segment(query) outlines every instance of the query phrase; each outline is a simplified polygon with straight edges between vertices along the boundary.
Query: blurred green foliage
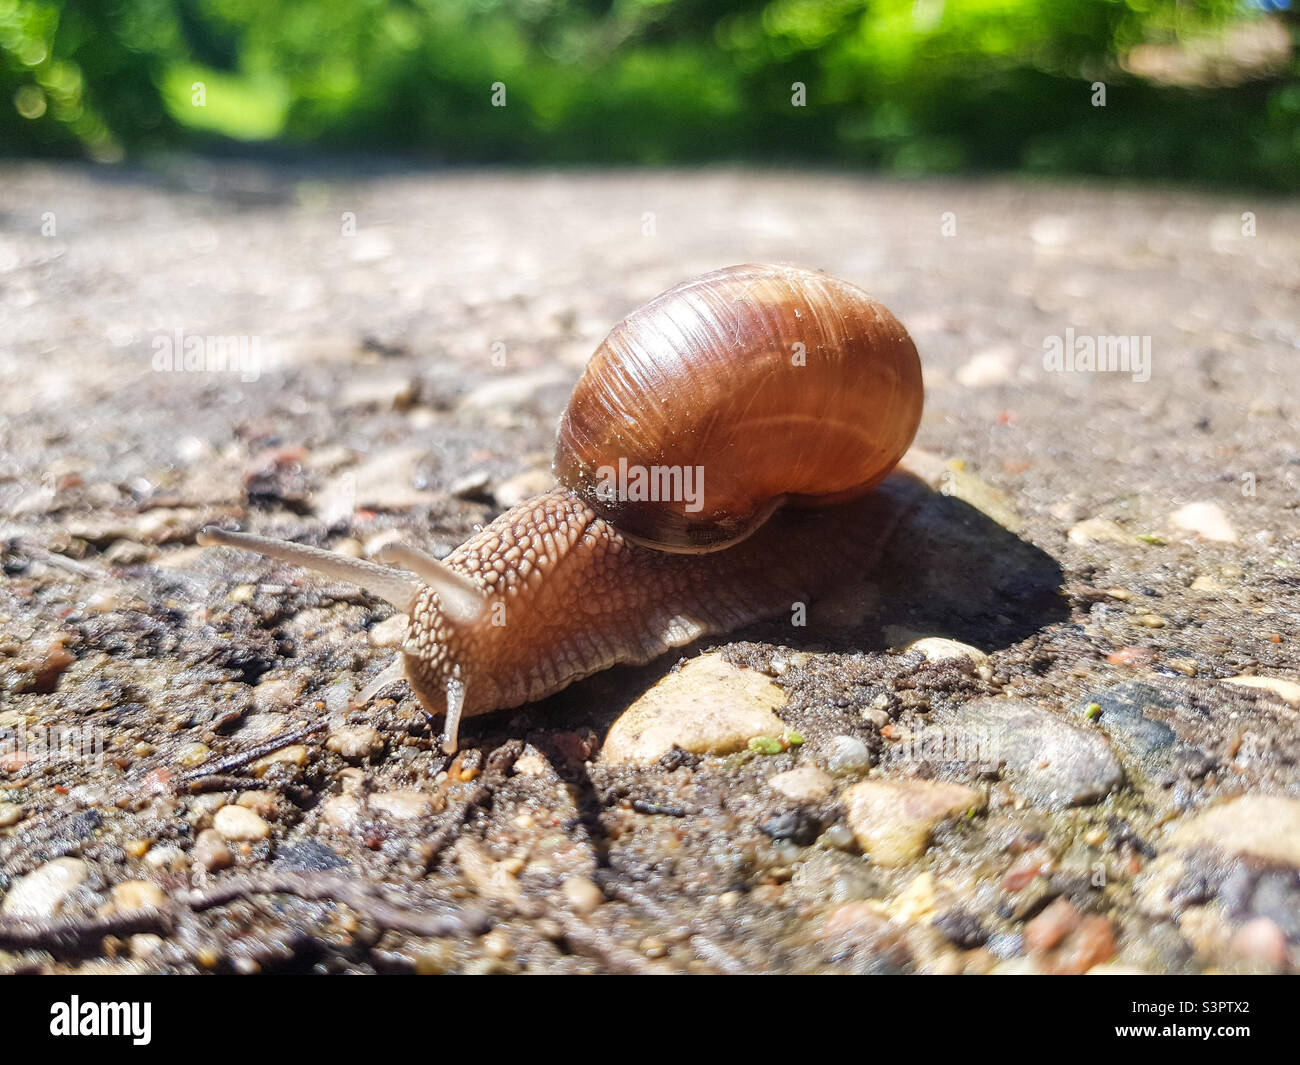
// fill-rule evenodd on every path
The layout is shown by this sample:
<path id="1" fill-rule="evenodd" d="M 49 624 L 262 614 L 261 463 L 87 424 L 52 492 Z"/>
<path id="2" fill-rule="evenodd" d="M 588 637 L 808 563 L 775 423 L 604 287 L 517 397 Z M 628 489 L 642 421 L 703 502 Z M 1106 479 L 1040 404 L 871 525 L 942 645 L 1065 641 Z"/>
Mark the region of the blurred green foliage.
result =
<path id="1" fill-rule="evenodd" d="M 1300 183 L 1300 73 L 1295 46 L 1299 26 L 1290 10 L 1264 12 L 1242 0 L 627 0 L 0 0 L 0 148 L 11 154 L 87 154 L 101 161 L 170 147 L 203 148 L 225 141 L 270 141 L 313 148 L 410 152 L 445 161 L 648 163 L 731 159 L 770 163 L 813 160 L 913 173 L 1006 169 L 1236 183 L 1290 191 Z M 1105 83 L 1105 106 L 1095 106 L 1095 82 Z M 1261 60 L 1261 38 L 1273 44 Z"/>

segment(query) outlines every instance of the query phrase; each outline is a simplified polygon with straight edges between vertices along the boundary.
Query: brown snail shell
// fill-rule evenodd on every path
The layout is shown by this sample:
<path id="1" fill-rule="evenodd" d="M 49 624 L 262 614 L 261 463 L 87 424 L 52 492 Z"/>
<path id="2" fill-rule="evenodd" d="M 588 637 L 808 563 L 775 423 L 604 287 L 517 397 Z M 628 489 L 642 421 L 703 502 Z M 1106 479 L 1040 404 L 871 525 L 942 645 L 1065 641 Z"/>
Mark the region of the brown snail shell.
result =
<path id="1" fill-rule="evenodd" d="M 852 284 L 802 268 L 749 264 L 722 269 L 679 284 L 632 313 L 608 333 L 577 384 L 560 425 L 554 467 L 558 480 L 631 539 L 667 550 L 713 550 L 743 540 L 780 505 L 814 506 L 849 499 L 874 487 L 892 470 L 913 440 L 924 400 L 919 358 L 908 332 L 886 308 Z M 696 499 L 670 487 L 690 470 L 703 485 Z M 612 475 L 620 470 L 645 471 L 640 484 Z"/>

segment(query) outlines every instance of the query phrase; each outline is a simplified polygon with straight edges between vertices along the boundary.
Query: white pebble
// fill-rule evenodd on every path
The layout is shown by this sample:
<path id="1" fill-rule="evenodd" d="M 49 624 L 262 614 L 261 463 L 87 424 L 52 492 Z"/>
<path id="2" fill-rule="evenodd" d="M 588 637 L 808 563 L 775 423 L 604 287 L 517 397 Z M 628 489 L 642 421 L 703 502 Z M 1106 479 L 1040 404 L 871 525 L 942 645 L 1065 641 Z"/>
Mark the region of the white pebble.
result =
<path id="1" fill-rule="evenodd" d="M 235 805 L 225 805 L 214 815 L 213 826 L 224 839 L 231 841 L 252 842 L 263 840 L 269 835 L 270 827 L 264 819 L 249 809 Z"/>
<path id="2" fill-rule="evenodd" d="M 827 745 L 826 762 L 827 768 L 833 772 L 851 772 L 865 770 L 871 768 L 871 756 L 870 751 L 864 742 L 854 736 L 840 735 L 831 739 Z"/>

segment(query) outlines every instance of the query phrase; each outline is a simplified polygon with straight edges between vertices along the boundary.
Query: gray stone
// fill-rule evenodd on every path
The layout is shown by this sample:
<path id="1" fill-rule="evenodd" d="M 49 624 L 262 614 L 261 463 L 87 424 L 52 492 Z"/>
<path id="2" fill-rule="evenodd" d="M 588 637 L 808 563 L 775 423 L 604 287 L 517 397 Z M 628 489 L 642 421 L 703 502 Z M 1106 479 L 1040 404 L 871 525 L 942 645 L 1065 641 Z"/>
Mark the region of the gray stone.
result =
<path id="1" fill-rule="evenodd" d="M 1175 732 L 1166 724 L 1147 716 L 1144 710 L 1148 706 L 1172 709 L 1181 699 L 1174 693 L 1168 692 L 1155 685 L 1133 680 L 1087 694 L 1076 707 L 1076 714 L 1085 719 L 1087 708 L 1094 703 L 1102 708 L 1097 723 L 1107 735 L 1126 750 L 1139 757 L 1144 758 L 1158 751 L 1169 749 L 1178 742 Z"/>
<path id="2" fill-rule="evenodd" d="M 1012 789 L 1035 803 L 1053 808 L 1098 802 L 1122 783 L 1125 774 L 1106 740 L 1096 732 L 1069 723 L 1034 704 L 1017 700 L 990 698 L 967 703 L 959 710 L 956 725 L 972 731 L 979 745 L 981 761 L 1003 764 Z"/>

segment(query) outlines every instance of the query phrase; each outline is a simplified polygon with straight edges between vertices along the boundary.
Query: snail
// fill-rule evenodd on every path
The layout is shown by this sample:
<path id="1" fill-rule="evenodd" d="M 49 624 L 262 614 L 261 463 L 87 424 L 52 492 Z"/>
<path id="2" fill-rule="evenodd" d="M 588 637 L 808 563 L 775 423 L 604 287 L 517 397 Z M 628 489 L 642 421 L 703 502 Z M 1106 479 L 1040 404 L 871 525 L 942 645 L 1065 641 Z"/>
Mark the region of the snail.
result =
<path id="1" fill-rule="evenodd" d="M 455 752 L 461 717 L 533 703 L 613 664 L 640 664 L 707 634 L 723 633 L 785 611 L 839 582 L 861 546 L 876 536 L 873 511 L 858 504 L 896 467 L 918 429 L 923 395 L 919 358 L 909 334 L 887 309 L 851 284 L 803 268 L 749 264 L 723 269 L 680 283 L 620 321 L 601 343 L 578 382 L 560 424 L 553 467 L 560 487 L 513 506 L 440 561 L 406 544 L 389 545 L 378 556 L 397 568 L 304 546 L 209 527 L 198 542 L 244 548 L 355 584 L 410 616 L 400 656 L 356 697 L 362 705 L 403 676 L 429 715 L 444 715 L 443 750 Z"/>

